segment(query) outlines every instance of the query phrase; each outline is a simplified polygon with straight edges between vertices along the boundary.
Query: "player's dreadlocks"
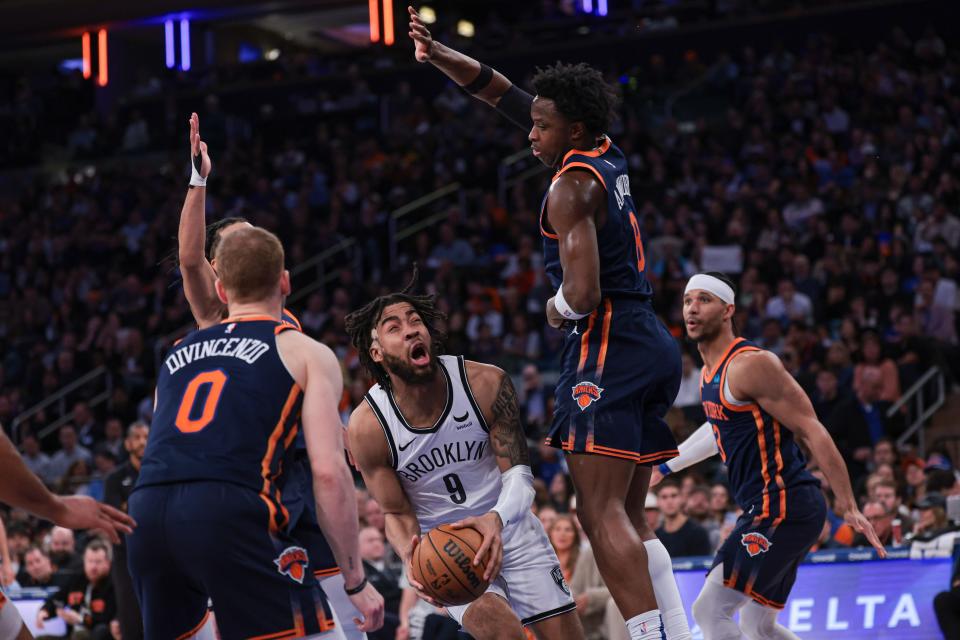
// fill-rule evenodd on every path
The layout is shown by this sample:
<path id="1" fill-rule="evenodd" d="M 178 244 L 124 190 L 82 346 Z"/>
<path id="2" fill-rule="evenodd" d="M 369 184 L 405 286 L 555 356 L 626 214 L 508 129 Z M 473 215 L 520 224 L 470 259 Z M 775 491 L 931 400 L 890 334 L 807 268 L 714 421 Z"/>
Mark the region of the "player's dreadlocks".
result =
<path id="1" fill-rule="evenodd" d="M 410 293 L 418 278 L 418 270 L 415 263 L 413 275 L 409 283 L 401 291 L 378 297 L 363 307 L 345 316 L 345 329 L 359 354 L 360 362 L 383 388 L 389 388 L 390 382 L 386 369 L 371 358 L 370 351 L 372 340 L 372 332 L 379 322 L 384 309 L 391 305 L 404 302 L 410 304 L 416 311 L 426 326 L 432 341 L 431 356 L 441 353 L 447 336 L 444 326 L 447 318 L 446 314 L 437 309 L 434 296 L 426 295 L 415 295 Z"/>
<path id="2" fill-rule="evenodd" d="M 609 128 L 615 115 L 618 98 L 614 90 L 604 79 L 600 72 L 586 63 L 568 64 L 558 62 L 554 65 L 538 69 L 532 80 L 532 85 L 538 97 L 553 99 L 558 111 L 569 120 L 583 122 L 589 133 L 597 135 L 605 133 Z"/>

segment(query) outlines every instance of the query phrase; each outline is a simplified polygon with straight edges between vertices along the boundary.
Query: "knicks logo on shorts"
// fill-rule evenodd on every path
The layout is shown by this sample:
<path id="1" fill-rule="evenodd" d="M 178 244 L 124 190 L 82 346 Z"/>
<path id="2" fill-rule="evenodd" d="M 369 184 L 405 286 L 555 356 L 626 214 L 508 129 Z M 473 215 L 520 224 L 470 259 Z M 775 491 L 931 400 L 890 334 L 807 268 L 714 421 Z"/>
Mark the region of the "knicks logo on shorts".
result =
<path id="1" fill-rule="evenodd" d="M 282 551 L 279 557 L 274 560 L 280 574 L 288 576 L 302 585 L 309 561 L 306 550 L 300 547 L 289 547 Z"/>
<path id="2" fill-rule="evenodd" d="M 753 557 L 768 551 L 772 544 L 766 536 L 757 532 L 742 533 L 741 540 L 742 545 L 747 549 L 749 555 Z"/>
<path id="3" fill-rule="evenodd" d="M 576 401 L 581 411 L 585 410 L 593 403 L 600 399 L 604 389 L 591 382 L 578 382 L 572 389 L 572 396 Z"/>

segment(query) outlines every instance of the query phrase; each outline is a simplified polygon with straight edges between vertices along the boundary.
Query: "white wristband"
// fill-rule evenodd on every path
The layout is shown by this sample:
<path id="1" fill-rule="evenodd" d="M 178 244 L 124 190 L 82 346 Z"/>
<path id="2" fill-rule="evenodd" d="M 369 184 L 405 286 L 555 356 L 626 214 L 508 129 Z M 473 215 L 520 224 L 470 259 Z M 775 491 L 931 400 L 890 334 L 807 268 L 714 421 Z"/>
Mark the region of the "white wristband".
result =
<path id="1" fill-rule="evenodd" d="M 499 514 L 504 528 L 510 523 L 518 521 L 523 515 L 529 512 L 534 498 L 535 492 L 533 485 L 534 478 L 530 467 L 526 465 L 515 465 L 502 474 L 502 488 L 497 502 L 492 510 Z"/>
<path id="2" fill-rule="evenodd" d="M 190 164 L 191 168 L 191 176 L 189 184 L 194 187 L 206 186 L 207 179 L 201 176 L 198 170 L 198 165 L 202 160 L 202 155 L 198 155 L 196 156 L 191 155 L 191 160 Z"/>
<path id="3" fill-rule="evenodd" d="M 563 287 L 561 283 L 554 298 L 554 303 L 556 308 L 560 315 L 569 320 L 577 320 L 586 317 L 590 313 L 578 313 L 572 309 L 563 296 Z"/>

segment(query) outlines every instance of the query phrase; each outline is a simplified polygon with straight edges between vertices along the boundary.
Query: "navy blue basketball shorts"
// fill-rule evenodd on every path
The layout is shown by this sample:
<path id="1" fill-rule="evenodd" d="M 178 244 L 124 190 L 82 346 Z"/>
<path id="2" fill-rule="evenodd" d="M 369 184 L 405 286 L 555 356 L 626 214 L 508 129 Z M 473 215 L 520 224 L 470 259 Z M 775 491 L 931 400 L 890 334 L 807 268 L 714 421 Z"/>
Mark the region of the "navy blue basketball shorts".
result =
<path id="1" fill-rule="evenodd" d="M 664 418 L 675 400 L 682 374 L 680 352 L 675 340 L 656 316 L 648 302 L 604 298 L 597 310 L 575 323 L 570 323 L 561 358 L 561 373 L 556 386 L 554 421 L 545 443 L 568 452 L 594 454 L 631 460 L 638 464 L 655 466 L 678 455 L 677 444 Z"/>
<path id="2" fill-rule="evenodd" d="M 761 605 L 777 609 L 783 608 L 795 581 L 798 567 L 822 531 L 826 516 L 826 504 L 819 487 L 811 483 L 785 489 L 785 499 L 776 498 L 770 502 L 780 503 L 767 506 L 761 502 L 752 506 L 739 518 L 733 531 L 717 552 L 712 568 L 723 563 L 723 584 L 745 594 Z"/>
<path id="3" fill-rule="evenodd" d="M 192 635 L 206 622 L 208 598 L 212 600 L 220 635 L 224 638 L 269 639 L 296 638 L 333 629 L 334 623 L 321 589 L 309 569 L 310 561 L 307 550 L 275 526 L 274 510 L 257 491 L 229 483 L 206 481 L 137 488 L 129 499 L 129 513 L 139 524 L 127 541 L 129 569 L 142 611 L 146 640 L 169 640 Z"/>
<path id="4" fill-rule="evenodd" d="M 308 457 L 304 450 L 294 452 L 294 459 L 291 465 L 285 470 L 282 491 L 282 504 L 289 514 L 288 530 L 291 536 L 305 547 L 309 554 L 311 563 L 310 568 L 316 578 L 322 578 L 341 573 L 331 549 L 317 520 L 312 474 Z"/>

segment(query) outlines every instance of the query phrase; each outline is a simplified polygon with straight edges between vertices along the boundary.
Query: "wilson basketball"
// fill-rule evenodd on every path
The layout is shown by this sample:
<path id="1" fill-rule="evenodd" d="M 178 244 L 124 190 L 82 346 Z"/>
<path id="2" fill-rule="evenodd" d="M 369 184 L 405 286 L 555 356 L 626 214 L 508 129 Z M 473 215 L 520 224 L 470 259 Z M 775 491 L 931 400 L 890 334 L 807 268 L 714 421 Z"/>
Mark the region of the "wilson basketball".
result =
<path id="1" fill-rule="evenodd" d="M 446 605 L 462 605 L 473 601 L 485 592 L 489 583 L 482 578 L 486 568 L 486 563 L 474 566 L 475 555 L 482 542 L 482 535 L 475 528 L 454 529 L 449 525 L 440 525 L 423 536 L 412 557 L 412 570 L 414 579 L 423 585 L 424 591 L 436 600 Z"/>

